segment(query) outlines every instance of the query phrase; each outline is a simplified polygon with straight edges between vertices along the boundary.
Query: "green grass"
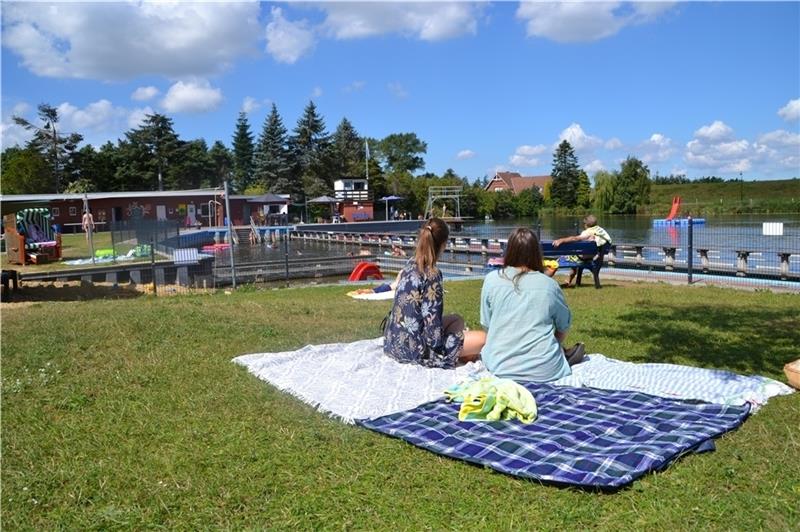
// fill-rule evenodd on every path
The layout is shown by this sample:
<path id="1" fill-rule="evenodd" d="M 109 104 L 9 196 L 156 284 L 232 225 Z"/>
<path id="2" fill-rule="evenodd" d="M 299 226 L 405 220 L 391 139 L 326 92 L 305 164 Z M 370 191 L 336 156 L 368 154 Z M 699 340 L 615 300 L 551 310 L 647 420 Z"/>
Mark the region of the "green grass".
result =
<path id="1" fill-rule="evenodd" d="M 2 529 L 280 528 L 433 529 L 577 529 L 791 529 L 800 519 L 800 396 L 778 397 L 734 432 L 719 439 L 716 452 L 685 457 L 662 473 L 650 475 L 613 495 L 544 486 L 438 456 L 366 430 L 338 423 L 248 374 L 229 360 L 244 353 L 295 349 L 307 344 L 372 338 L 390 303 L 355 301 L 344 296 L 347 286 L 192 296 L 22 304 L 2 307 Z M 662 361 L 723 368 L 783 379 L 781 365 L 799 355 L 798 296 L 707 288 L 610 284 L 598 292 L 588 287 L 566 293 L 576 319 L 569 339 L 585 341 L 590 351 L 635 361 Z M 472 327 L 477 325 L 480 282 L 447 283 L 446 312 L 461 312 Z"/>
<path id="2" fill-rule="evenodd" d="M 0 254 L 0 269 L 11 268 L 23 273 L 32 273 L 74 268 L 91 268 L 92 264 L 76 266 L 66 265 L 63 261 L 87 258 L 91 257 L 88 243 L 84 234 L 62 234 L 62 261 L 37 265 L 29 264 L 23 266 L 8 263 L 7 253 Z M 111 232 L 98 232 L 93 235 L 94 250 L 107 249 L 112 249 Z M 121 243 L 117 242 L 114 247 L 118 256 L 126 254 L 133 246 L 127 243 Z M 149 261 L 149 258 L 140 258 L 130 262 Z M 97 267 L 107 267 L 111 263 L 100 263 Z"/>
<path id="3" fill-rule="evenodd" d="M 756 213 L 800 213 L 800 179 L 790 179 L 788 180 L 732 182 L 673 184 L 653 185 L 651 189 L 649 210 L 651 214 L 666 215 L 671 207 L 672 198 L 677 195 L 682 197 L 682 215 L 690 213 L 694 215 Z"/>

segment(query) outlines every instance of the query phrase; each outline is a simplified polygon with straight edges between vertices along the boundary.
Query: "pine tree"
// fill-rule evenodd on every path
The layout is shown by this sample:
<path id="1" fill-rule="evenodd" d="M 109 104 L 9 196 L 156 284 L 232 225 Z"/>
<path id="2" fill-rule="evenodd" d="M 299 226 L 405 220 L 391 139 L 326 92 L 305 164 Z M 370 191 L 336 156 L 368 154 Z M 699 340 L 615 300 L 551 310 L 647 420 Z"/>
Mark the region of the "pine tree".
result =
<path id="1" fill-rule="evenodd" d="M 171 119 L 163 115 L 156 113 L 147 116 L 141 126 L 125 133 L 126 140 L 120 142 L 120 153 L 123 163 L 118 170 L 116 176 L 126 190 L 164 190 L 164 183 L 174 183 L 175 179 L 171 176 L 172 166 L 180 157 L 180 152 L 183 144 L 173 129 L 173 123 Z"/>
<path id="2" fill-rule="evenodd" d="M 579 183 L 579 173 L 580 171 L 577 158 L 572 147 L 567 140 L 563 140 L 558 147 L 554 155 L 553 162 L 551 196 L 552 203 L 556 207 L 574 208 L 577 203 L 577 191 Z"/>
<path id="3" fill-rule="evenodd" d="M 224 181 L 231 178 L 233 166 L 233 157 L 231 152 L 221 141 L 217 140 L 212 146 L 208 153 L 213 167 L 213 177 L 210 185 L 214 187 L 222 186 Z"/>
<path id="4" fill-rule="evenodd" d="M 33 132 L 33 138 L 28 142 L 27 147 L 39 152 L 49 164 L 52 174 L 53 189 L 57 193 L 61 192 L 64 184 L 62 177 L 63 168 L 66 160 L 70 158 L 83 138 L 80 134 L 60 132 L 58 110 L 48 104 L 39 104 L 38 109 L 38 116 L 42 126 L 38 126 L 21 117 L 13 116 L 13 121 L 18 125 Z"/>
<path id="5" fill-rule="evenodd" d="M 346 177 L 365 176 L 366 171 L 365 162 L 365 152 L 364 139 L 361 138 L 347 118 L 343 118 L 339 124 L 336 131 L 333 135 L 331 147 L 332 151 L 332 169 L 333 173 L 332 177 L 334 180 Z"/>
<path id="6" fill-rule="evenodd" d="M 292 188 L 290 179 L 291 171 L 287 146 L 287 131 L 278 112 L 275 104 L 273 102 L 271 111 L 265 120 L 262 132 L 259 138 L 255 153 L 255 161 L 253 175 L 256 182 L 264 187 L 264 190 L 275 193 L 292 193 Z"/>
<path id="7" fill-rule="evenodd" d="M 325 130 L 325 124 L 323 118 L 318 115 L 315 104 L 311 100 L 299 120 L 290 140 L 291 151 L 295 158 L 296 170 L 294 175 L 302 177 L 300 182 L 294 181 L 292 194 L 302 193 L 311 197 L 318 195 L 331 193 L 332 187 L 332 181 L 328 166 L 329 160 L 329 138 Z"/>
<path id="8" fill-rule="evenodd" d="M 252 179 L 254 163 L 254 144 L 252 135 L 246 113 L 240 112 L 236 123 L 236 127 L 233 138 L 233 188 L 241 192 L 245 190 L 250 183 Z"/>

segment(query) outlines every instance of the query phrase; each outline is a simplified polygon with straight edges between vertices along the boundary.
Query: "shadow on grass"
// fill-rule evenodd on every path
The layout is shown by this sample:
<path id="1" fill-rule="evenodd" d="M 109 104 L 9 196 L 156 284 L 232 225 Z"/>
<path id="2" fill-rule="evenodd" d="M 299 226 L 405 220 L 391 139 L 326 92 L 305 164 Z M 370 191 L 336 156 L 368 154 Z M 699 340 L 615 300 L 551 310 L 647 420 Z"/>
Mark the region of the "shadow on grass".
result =
<path id="1" fill-rule="evenodd" d="M 126 286 L 119 286 L 115 287 L 102 285 L 84 286 L 73 284 L 60 286 L 47 283 L 35 284 L 24 283 L 19 290 L 13 291 L 9 298 L 2 303 L 17 303 L 51 301 L 83 301 L 101 299 L 126 299 L 139 297 L 145 294 L 133 288 Z"/>
<path id="2" fill-rule="evenodd" d="M 636 362 L 680 363 L 707 367 L 724 368 L 739 372 L 767 373 L 774 376 L 781 375 L 784 364 L 797 357 L 797 347 L 800 343 L 800 319 L 789 309 L 782 310 L 755 306 L 738 307 L 703 305 L 682 306 L 660 305 L 648 302 L 646 307 L 632 310 L 619 316 L 618 327 L 593 328 L 593 334 L 636 338 L 637 342 L 646 346 L 643 351 L 632 353 L 625 359 Z"/>

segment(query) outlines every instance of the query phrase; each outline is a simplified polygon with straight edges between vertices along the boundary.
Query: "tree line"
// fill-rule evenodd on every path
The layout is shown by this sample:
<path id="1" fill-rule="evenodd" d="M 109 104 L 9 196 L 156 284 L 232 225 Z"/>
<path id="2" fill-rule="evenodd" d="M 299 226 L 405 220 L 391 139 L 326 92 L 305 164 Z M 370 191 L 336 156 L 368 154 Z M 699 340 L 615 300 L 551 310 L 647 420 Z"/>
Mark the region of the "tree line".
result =
<path id="1" fill-rule="evenodd" d="M 648 168 L 638 159 L 628 158 L 617 172 L 597 171 L 593 188 L 586 172 L 581 169 L 572 146 L 563 140 L 553 155 L 552 182 L 542 191 L 535 187 L 514 195 L 511 191 L 485 191 L 488 176 L 473 181 L 448 169 L 441 175 L 430 173 L 414 174 L 425 166 L 426 143 L 414 133 L 393 133 L 380 140 L 360 135 L 348 118 L 343 118 L 331 134 L 313 101 L 309 102 L 291 132 L 286 128 L 274 102 L 256 137 L 245 112 L 240 112 L 235 123 L 230 148 L 218 139 L 209 147 L 204 139 L 183 140 L 175 131 L 172 119 L 158 112 L 146 116 L 140 125 L 129 130 L 115 143 L 107 142 L 98 148 L 84 142 L 81 133 L 62 131 L 57 109 L 45 103 L 38 107 L 38 125 L 17 116 L 14 121 L 34 133 L 26 146 L 6 148 L 2 154 L 2 188 L 4 194 L 28 194 L 69 192 L 171 190 L 217 187 L 227 180 L 234 192 L 245 194 L 289 194 L 296 205 L 316 196 L 332 194 L 334 180 L 369 176 L 369 187 L 376 199 L 389 194 L 403 197 L 396 206 L 414 216 L 425 211 L 428 186 L 462 185 L 461 212 L 462 216 L 503 218 L 535 216 L 544 208 L 559 212 L 577 212 L 590 209 L 619 213 L 633 213 L 649 201 L 650 180 Z"/>

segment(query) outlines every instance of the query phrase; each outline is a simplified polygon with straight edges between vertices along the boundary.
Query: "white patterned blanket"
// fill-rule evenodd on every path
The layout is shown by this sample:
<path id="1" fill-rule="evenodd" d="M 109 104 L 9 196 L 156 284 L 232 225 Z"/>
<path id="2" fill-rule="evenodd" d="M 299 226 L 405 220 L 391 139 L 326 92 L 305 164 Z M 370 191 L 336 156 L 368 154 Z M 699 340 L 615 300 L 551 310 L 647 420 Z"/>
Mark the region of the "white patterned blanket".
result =
<path id="1" fill-rule="evenodd" d="M 453 370 L 444 370 L 399 363 L 382 354 L 382 338 L 345 343 L 310 346 L 292 352 L 251 354 L 238 357 L 233 360 L 261 379 L 319 409 L 348 423 L 353 423 L 355 419 L 371 419 L 413 408 L 423 403 L 441 398 L 443 390 L 465 379 L 490 375 L 481 362 L 471 363 Z M 637 391 L 669 398 L 699 400 L 721 404 L 751 404 L 754 410 L 766 403 L 770 397 L 792 393 L 792 389 L 782 383 L 760 376 L 747 377 L 725 371 L 666 364 L 633 364 L 596 354 L 588 355 L 586 361 L 574 367 L 572 375 L 551 383 L 556 385 Z"/>

